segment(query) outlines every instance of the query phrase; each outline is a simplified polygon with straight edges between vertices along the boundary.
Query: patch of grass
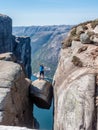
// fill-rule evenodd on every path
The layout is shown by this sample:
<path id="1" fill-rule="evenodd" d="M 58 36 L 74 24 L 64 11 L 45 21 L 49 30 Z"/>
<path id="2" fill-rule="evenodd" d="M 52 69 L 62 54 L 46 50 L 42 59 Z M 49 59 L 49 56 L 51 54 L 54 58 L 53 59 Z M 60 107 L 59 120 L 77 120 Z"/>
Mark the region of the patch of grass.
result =
<path id="1" fill-rule="evenodd" d="M 72 38 L 72 40 L 76 41 L 80 41 L 80 35 L 78 33 L 78 35 Z"/>
<path id="2" fill-rule="evenodd" d="M 87 33 L 89 37 L 93 36 L 95 33 L 92 31 L 88 31 Z"/>
<path id="3" fill-rule="evenodd" d="M 79 35 L 79 38 L 81 34 L 84 33 L 85 33 L 85 31 L 81 31 L 77 34 Z"/>
<path id="4" fill-rule="evenodd" d="M 82 25 L 83 29 L 83 30 L 87 30 L 89 28 L 84 24 Z"/>
<path id="5" fill-rule="evenodd" d="M 80 38 L 78 37 L 74 37 L 73 40 L 76 41 L 80 41 Z"/>
<path id="6" fill-rule="evenodd" d="M 68 47 L 71 47 L 72 43 L 73 40 L 78 41 L 80 41 L 80 35 L 77 35 L 76 32 L 76 28 L 73 28 L 70 33 L 70 36 L 63 41 L 62 44 L 62 49 L 64 49 Z"/>
<path id="7" fill-rule="evenodd" d="M 87 50 L 88 47 L 86 46 L 84 46 L 78 49 L 78 53 L 80 53 Z"/>
<path id="8" fill-rule="evenodd" d="M 72 29 L 70 34 L 72 35 L 70 36 L 76 36 L 76 28 L 74 28 Z"/>
<path id="9" fill-rule="evenodd" d="M 91 27 L 94 29 L 98 24 L 98 20 L 93 21 L 91 23 Z"/>
<path id="10" fill-rule="evenodd" d="M 82 61 L 80 60 L 81 59 L 76 56 L 73 56 L 72 61 L 75 66 L 82 67 L 83 65 Z"/>
<path id="11" fill-rule="evenodd" d="M 72 39 L 70 37 L 66 39 L 62 42 L 62 49 L 64 49 L 68 47 L 71 47 L 72 43 Z"/>
<path id="12" fill-rule="evenodd" d="M 92 22 L 92 19 L 91 21 L 87 21 L 74 26 L 73 28 L 75 28 L 79 26 L 83 26 L 88 24 Z"/>
<path id="13" fill-rule="evenodd" d="M 80 24 L 73 27 L 70 33 L 70 36 L 62 42 L 62 49 L 69 47 L 71 47 L 73 39 L 75 41 L 80 41 L 80 35 L 86 31 L 84 30 L 88 30 L 87 24 L 92 24 L 90 25 L 94 28 L 97 24 L 98 26 L 98 18 L 97 20 L 84 22 L 85 23 L 80 23 Z M 77 33 L 76 35 L 77 27 L 81 26 L 82 26 L 83 30 L 84 31 L 80 31 L 78 35 Z M 96 34 L 93 33 L 95 32 L 89 32 L 91 31 L 87 32 L 88 36 L 90 37 Z"/>

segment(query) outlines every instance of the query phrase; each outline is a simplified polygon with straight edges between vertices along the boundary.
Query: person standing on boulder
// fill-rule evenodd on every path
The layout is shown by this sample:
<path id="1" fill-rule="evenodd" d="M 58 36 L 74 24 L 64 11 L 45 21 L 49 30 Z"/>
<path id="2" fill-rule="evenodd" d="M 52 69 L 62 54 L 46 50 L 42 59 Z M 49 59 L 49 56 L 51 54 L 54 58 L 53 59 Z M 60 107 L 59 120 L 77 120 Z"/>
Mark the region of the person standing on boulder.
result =
<path id="1" fill-rule="evenodd" d="M 41 63 L 40 68 L 40 74 L 39 79 L 41 79 L 41 76 L 43 80 L 44 78 L 44 67 Z"/>

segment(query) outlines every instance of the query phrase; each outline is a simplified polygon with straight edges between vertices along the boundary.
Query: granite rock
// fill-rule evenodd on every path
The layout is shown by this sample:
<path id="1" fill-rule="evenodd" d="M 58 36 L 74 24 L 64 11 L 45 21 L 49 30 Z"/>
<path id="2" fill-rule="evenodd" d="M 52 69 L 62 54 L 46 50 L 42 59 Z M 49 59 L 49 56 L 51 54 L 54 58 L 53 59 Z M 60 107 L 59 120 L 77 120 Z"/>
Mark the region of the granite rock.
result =
<path id="1" fill-rule="evenodd" d="M 89 34 L 83 33 L 80 35 L 80 39 L 81 43 L 86 44 L 92 43 L 91 42 L 90 37 L 87 35 Z"/>
<path id="2" fill-rule="evenodd" d="M 19 126 L 34 127 L 33 120 L 32 109 L 33 107 L 31 102 L 30 104 L 29 95 L 29 90 L 30 82 L 28 82 L 27 78 L 26 80 L 24 74 L 20 65 L 17 64 L 10 61 L 0 61 L 0 125 L 4 125 Z"/>
<path id="3" fill-rule="evenodd" d="M 98 123 L 98 119 L 97 118 L 98 112 L 96 108 L 97 100 L 95 105 L 95 97 L 97 89 L 98 88 L 96 84 L 96 75 L 98 75 L 98 48 L 93 42 L 89 42 L 91 36 L 87 35 L 86 36 L 88 30 L 92 32 L 92 29 L 90 25 L 92 23 L 89 23 L 88 29 L 83 33 L 85 34 L 81 34 L 83 39 L 78 41 L 73 40 L 69 31 L 68 38 L 70 37 L 71 42 L 71 46 L 61 50 L 59 63 L 54 77 L 54 83 L 55 83 L 53 87 L 54 89 L 54 130 L 97 130 Z M 84 44 L 82 43 L 85 43 L 86 49 L 85 49 L 79 53 L 80 49 L 84 48 Z M 83 66 L 77 66 L 81 61 L 82 65 Z M 84 23 L 87 27 L 88 23 Z M 78 62 L 75 65 L 74 62 Z M 96 37 L 96 42 L 98 42 L 97 39 Z M 74 61 L 73 63 L 73 59 L 74 57 Z"/>
<path id="4" fill-rule="evenodd" d="M 9 52 L 8 53 L 4 53 L 0 54 L 0 60 L 11 61 L 16 62 L 16 58 L 14 54 L 13 56 L 13 53 Z"/>
<path id="5" fill-rule="evenodd" d="M 36 105 L 41 108 L 48 109 L 50 108 L 52 100 L 53 95 L 53 91 L 52 84 L 49 82 L 45 80 L 38 80 L 40 79 L 36 80 L 33 82 L 32 81 L 32 86 L 30 88 L 30 93 L 31 97 Z"/>
<path id="6" fill-rule="evenodd" d="M 30 41 L 30 37 L 17 37 L 13 36 L 13 41 L 12 39 L 13 43 L 13 50 L 12 51 L 15 56 L 16 56 L 17 60 L 17 62 L 23 66 L 24 70 L 26 73 L 27 77 L 29 77 L 30 79 L 31 75 L 31 48 Z"/>
<path id="7" fill-rule="evenodd" d="M 12 51 L 12 22 L 11 18 L 5 15 L 0 14 L 0 53 L 3 53 Z"/>
<path id="8" fill-rule="evenodd" d="M 0 126 L 0 130 L 35 130 L 35 129 L 29 129 L 25 127 L 13 127 L 13 126 Z M 36 129 L 36 130 L 38 130 Z"/>
<path id="9" fill-rule="evenodd" d="M 0 15 L 0 55 L 1 53 L 5 53 L 12 52 L 14 54 L 16 58 L 18 63 L 22 64 L 22 66 L 23 66 L 27 76 L 28 77 L 30 78 L 31 76 L 31 50 L 30 41 L 30 37 L 18 37 L 12 36 L 12 19 L 9 17 L 5 15 L 1 14 Z"/>

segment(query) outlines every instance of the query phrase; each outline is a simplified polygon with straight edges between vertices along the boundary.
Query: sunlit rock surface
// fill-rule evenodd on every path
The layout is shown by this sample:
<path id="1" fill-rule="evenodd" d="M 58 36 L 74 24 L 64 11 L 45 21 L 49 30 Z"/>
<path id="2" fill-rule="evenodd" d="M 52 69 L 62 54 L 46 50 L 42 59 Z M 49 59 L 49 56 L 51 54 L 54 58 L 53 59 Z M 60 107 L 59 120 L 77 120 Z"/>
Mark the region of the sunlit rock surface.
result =
<path id="1" fill-rule="evenodd" d="M 62 43 L 62 47 L 63 49 L 61 51 L 59 63 L 54 77 L 55 84 L 54 87 L 54 130 L 97 130 L 97 124 L 98 120 L 96 108 L 95 103 L 96 91 L 98 88 L 98 77 L 96 82 L 96 78 L 98 74 L 98 40 L 94 41 L 95 38 L 96 40 L 98 36 L 97 33 L 97 29 L 95 29 L 95 27 L 98 23 L 98 21 L 95 22 L 91 21 L 93 22 L 88 22 L 75 27 L 72 29 L 68 35 L 67 39 L 65 39 Z M 83 27 L 81 28 L 79 30 L 79 26 Z"/>
<path id="2" fill-rule="evenodd" d="M 16 58 L 14 54 L 13 56 L 13 53 L 9 52 L 7 53 L 1 53 L 0 56 L 0 60 L 11 61 L 12 61 L 16 62 Z"/>
<path id="3" fill-rule="evenodd" d="M 52 84 L 45 80 L 38 80 L 40 79 L 36 80 L 33 82 L 31 87 L 30 88 L 30 94 L 34 102 L 38 107 L 46 109 L 49 109 L 51 105 L 53 94 Z"/>
<path id="4" fill-rule="evenodd" d="M 20 126 L 33 127 L 34 125 L 33 123 L 34 121 L 32 113 L 32 105 L 29 100 L 29 88 L 30 84 L 27 79 L 26 80 L 23 72 L 21 66 L 17 64 L 10 61 L 0 61 L 0 125 L 5 125 Z"/>
<path id="5" fill-rule="evenodd" d="M 0 126 L 0 130 L 35 130 L 35 129 L 29 129 L 25 127 L 13 127 L 13 126 Z M 38 130 L 36 129 L 36 130 Z"/>

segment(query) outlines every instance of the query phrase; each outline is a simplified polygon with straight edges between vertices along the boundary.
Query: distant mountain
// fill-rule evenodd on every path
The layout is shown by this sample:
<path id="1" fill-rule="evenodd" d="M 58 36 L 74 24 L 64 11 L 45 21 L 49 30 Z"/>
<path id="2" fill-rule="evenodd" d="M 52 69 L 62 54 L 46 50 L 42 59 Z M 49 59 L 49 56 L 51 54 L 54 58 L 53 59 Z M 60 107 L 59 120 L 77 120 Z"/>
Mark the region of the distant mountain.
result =
<path id="1" fill-rule="evenodd" d="M 39 71 L 39 64 L 42 63 L 43 63 L 45 67 L 46 73 L 45 75 L 49 78 L 52 78 L 56 69 L 58 61 L 59 54 L 61 47 L 61 41 L 65 38 L 67 33 L 68 33 L 72 26 L 68 25 L 54 25 L 52 26 L 36 26 L 20 27 L 13 27 L 13 34 L 17 36 L 30 36 L 31 38 L 31 43 L 32 51 L 31 55 L 32 63 L 32 73 L 38 73 Z"/>

